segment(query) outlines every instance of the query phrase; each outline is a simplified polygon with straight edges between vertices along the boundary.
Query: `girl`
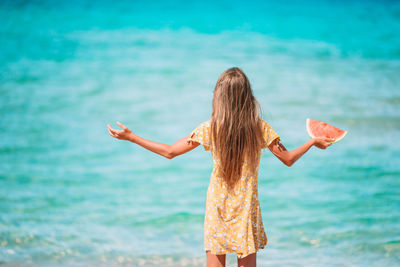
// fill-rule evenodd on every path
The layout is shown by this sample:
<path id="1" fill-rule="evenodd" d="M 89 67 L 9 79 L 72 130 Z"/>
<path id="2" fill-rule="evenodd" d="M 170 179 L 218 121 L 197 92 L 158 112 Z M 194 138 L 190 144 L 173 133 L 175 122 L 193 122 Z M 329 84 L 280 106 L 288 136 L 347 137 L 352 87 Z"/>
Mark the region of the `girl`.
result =
<path id="1" fill-rule="evenodd" d="M 261 149 L 267 148 L 280 160 L 289 167 L 313 146 L 323 149 L 327 148 L 334 140 L 323 138 L 313 138 L 295 150 L 289 151 L 280 143 L 280 138 L 269 124 L 259 117 L 261 113 L 258 102 L 253 95 L 249 80 L 240 68 L 231 68 L 221 74 L 214 89 L 211 120 L 202 123 L 187 136 L 171 145 L 151 141 L 138 136 L 133 133 L 121 123 L 116 122 L 123 130 L 116 130 L 107 125 L 109 134 L 118 139 L 131 141 L 153 152 L 170 159 L 190 151 L 201 144 L 205 150 L 211 150 L 213 161 L 213 169 L 207 193 L 206 209 L 204 225 L 204 247 L 207 258 L 207 267 L 225 266 L 225 254 L 230 253 L 237 253 L 238 266 L 256 266 L 256 252 L 267 244 L 267 239 L 263 226 L 258 195 L 258 184 L 257 180 Z"/>

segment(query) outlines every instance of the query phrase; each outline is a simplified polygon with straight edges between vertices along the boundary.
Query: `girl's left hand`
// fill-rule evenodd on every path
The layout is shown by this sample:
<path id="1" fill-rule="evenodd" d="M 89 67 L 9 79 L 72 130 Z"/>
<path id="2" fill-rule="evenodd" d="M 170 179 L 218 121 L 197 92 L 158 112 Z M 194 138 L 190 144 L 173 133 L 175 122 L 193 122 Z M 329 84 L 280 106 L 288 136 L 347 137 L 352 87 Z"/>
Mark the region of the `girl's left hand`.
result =
<path id="1" fill-rule="evenodd" d="M 109 134 L 113 137 L 122 140 L 132 140 L 133 135 L 132 131 L 125 126 L 119 122 L 116 123 L 122 128 L 122 130 L 118 130 L 111 128 L 110 124 L 107 125 Z"/>

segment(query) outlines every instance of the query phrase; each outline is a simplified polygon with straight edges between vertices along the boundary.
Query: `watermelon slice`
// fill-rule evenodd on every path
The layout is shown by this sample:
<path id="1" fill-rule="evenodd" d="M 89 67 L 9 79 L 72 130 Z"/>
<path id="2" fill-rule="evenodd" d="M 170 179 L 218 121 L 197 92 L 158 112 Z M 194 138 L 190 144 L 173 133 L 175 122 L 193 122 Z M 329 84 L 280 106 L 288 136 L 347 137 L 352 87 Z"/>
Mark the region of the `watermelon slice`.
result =
<path id="1" fill-rule="evenodd" d="M 320 121 L 314 120 L 307 118 L 306 123 L 307 133 L 308 131 L 309 136 L 313 138 L 316 137 L 323 137 L 330 138 L 335 140 L 333 143 L 340 141 L 347 133 L 347 131 L 342 130 L 331 125 L 327 123 Z"/>

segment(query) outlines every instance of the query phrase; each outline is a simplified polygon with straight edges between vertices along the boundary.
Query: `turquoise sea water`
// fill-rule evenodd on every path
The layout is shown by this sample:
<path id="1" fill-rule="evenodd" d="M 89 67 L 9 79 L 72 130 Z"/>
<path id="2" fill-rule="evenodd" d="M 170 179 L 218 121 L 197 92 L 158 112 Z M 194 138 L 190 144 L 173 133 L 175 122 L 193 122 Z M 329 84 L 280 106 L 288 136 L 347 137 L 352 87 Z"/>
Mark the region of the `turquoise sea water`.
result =
<path id="1" fill-rule="evenodd" d="M 349 132 L 343 140 L 324 151 L 314 148 L 291 168 L 284 167 L 268 150 L 263 154 L 259 176 L 259 189 L 263 220 L 270 244 L 258 254 L 259 266 L 400 266 L 400 4 L 396 1 L 233 1 L 131 1 L 1 1 L 0 6 L 0 206 L 0 266 L 204 266 L 203 225 L 206 192 L 211 171 L 211 156 L 201 148 L 172 160 L 167 160 L 129 143 L 112 139 L 106 131 L 106 124 L 120 121 L 145 138 L 170 143 L 185 136 L 199 124 L 210 117 L 213 86 L 220 73 L 231 66 L 240 66 L 247 74 L 264 112 L 264 119 L 270 123 L 290 150 L 308 140 L 304 121 L 308 117 L 329 122 Z M 231 254 L 227 261 L 234 267 L 235 257 Z"/>

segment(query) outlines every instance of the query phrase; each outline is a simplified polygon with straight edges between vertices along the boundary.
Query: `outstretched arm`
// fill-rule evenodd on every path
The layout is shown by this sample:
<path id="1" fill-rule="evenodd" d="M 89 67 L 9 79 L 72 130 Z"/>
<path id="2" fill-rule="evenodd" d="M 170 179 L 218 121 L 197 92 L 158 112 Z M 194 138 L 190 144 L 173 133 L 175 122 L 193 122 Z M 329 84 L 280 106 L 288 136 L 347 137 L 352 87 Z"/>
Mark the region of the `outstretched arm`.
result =
<path id="1" fill-rule="evenodd" d="M 326 138 L 313 138 L 309 140 L 304 144 L 296 149 L 289 151 L 285 148 L 283 144 L 281 144 L 279 138 L 277 138 L 270 144 L 268 148 L 274 155 L 286 165 L 290 167 L 313 146 L 315 146 L 321 149 L 326 149 L 335 140 Z"/>
<path id="2" fill-rule="evenodd" d="M 181 139 L 171 145 L 156 142 L 140 137 L 136 135 L 124 125 L 118 122 L 117 123 L 123 130 L 117 130 L 112 128 L 109 124 L 107 125 L 109 134 L 113 137 L 122 140 L 126 140 L 139 145 L 148 150 L 165 157 L 171 159 L 179 155 L 186 153 L 200 145 L 200 144 L 196 142 L 192 142 L 188 143 L 187 140 L 188 136 Z"/>

